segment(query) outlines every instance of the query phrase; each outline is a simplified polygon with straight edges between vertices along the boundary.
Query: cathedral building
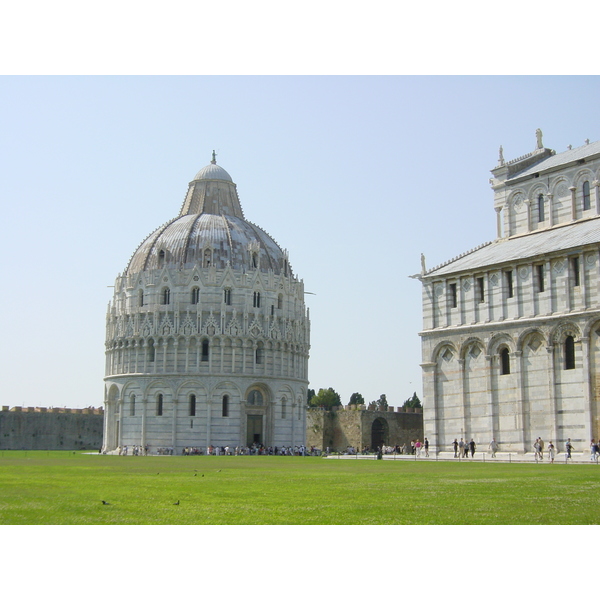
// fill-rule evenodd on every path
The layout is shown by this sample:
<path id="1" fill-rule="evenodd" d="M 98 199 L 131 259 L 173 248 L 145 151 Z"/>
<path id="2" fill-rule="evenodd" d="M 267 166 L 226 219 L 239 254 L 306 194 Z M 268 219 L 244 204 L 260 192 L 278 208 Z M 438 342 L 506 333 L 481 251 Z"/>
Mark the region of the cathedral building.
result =
<path id="1" fill-rule="evenodd" d="M 494 437 L 502 452 L 530 452 L 538 436 L 562 450 L 568 437 L 577 451 L 589 450 L 590 440 L 600 434 L 600 141 L 559 153 L 544 147 L 539 129 L 535 151 L 506 162 L 501 147 L 498 164 L 492 171 L 497 238 L 430 270 L 422 259 L 421 279 L 423 296 L 422 362 L 424 390 L 424 434 L 438 452 L 450 452 L 454 439 L 475 440 L 483 450 Z"/>
<path id="2" fill-rule="evenodd" d="M 233 178 L 217 163 L 214 159 L 191 180 L 179 215 L 151 233 L 136 249 L 123 273 L 117 277 L 106 321 L 105 413 L 103 450 L 109 452 L 124 446 L 149 446 L 150 453 L 166 447 L 179 454 L 186 447 L 205 449 L 210 446 L 293 446 L 305 443 L 310 322 L 304 300 L 304 284 L 293 273 L 287 253 L 265 231 L 245 219 Z"/>

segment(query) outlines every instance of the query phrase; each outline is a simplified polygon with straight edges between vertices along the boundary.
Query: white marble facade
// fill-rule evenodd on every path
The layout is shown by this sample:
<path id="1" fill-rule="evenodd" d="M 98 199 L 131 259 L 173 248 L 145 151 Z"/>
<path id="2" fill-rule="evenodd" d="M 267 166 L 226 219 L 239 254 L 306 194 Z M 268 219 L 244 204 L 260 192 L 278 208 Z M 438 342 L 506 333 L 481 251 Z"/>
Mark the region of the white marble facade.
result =
<path id="1" fill-rule="evenodd" d="M 424 388 L 424 434 L 438 453 L 451 451 L 454 438 L 474 439 L 482 450 L 495 438 L 502 452 L 531 452 L 537 436 L 563 450 L 568 437 L 578 451 L 589 451 L 590 439 L 600 436 L 600 141 L 559 153 L 543 147 L 539 130 L 535 151 L 505 163 L 502 150 L 491 180 L 498 238 L 428 271 L 423 260 L 421 275 L 423 298 L 422 364 Z"/>
<path id="2" fill-rule="evenodd" d="M 135 251 L 125 270 L 115 281 L 114 297 L 107 312 L 104 447 L 107 453 L 123 446 L 149 446 L 150 453 L 166 447 L 179 454 L 185 446 L 205 449 L 209 446 L 293 446 L 305 443 L 308 352 L 310 323 L 304 301 L 304 284 L 293 274 L 287 255 L 267 233 L 244 218 L 236 187 L 228 173 L 217 164 L 214 158 L 191 182 L 179 215 L 150 234 Z"/>

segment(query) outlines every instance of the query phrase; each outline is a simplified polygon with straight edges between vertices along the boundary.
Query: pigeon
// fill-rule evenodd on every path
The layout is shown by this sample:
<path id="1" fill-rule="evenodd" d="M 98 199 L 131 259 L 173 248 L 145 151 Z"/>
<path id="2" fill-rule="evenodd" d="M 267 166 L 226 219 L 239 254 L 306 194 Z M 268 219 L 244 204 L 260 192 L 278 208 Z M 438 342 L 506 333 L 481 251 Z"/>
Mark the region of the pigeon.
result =
<path id="1" fill-rule="evenodd" d="M 102 500 L 101 501 L 103 505 L 108 505 L 111 503 L 106 502 L 108 501 Z"/>
<path id="2" fill-rule="evenodd" d="M 179 499 L 178 501 L 173 504 L 175 505 L 179 505 L 180 503 Z"/>

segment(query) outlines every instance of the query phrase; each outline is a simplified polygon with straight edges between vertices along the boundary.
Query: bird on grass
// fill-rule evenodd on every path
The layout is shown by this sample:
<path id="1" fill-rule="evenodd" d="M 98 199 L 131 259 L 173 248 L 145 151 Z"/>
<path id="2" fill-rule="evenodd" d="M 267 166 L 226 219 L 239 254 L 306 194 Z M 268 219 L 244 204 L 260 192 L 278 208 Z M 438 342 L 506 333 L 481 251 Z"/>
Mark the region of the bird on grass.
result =
<path id="1" fill-rule="evenodd" d="M 108 505 L 111 503 L 106 502 L 108 501 L 102 500 L 101 501 L 103 505 Z"/>
<path id="2" fill-rule="evenodd" d="M 180 502 L 179 499 L 178 501 L 173 504 L 177 506 L 181 503 Z"/>

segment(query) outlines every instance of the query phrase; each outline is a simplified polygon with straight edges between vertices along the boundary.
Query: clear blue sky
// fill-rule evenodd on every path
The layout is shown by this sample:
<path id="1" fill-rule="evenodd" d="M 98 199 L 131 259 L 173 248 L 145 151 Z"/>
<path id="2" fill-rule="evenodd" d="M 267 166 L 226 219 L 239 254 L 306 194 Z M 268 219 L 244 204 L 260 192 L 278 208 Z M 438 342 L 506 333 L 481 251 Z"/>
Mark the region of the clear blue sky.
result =
<path id="1" fill-rule="evenodd" d="M 420 343 L 422 286 L 408 276 L 419 271 L 421 251 L 430 267 L 495 237 L 495 214 L 488 180 L 502 143 L 507 161 L 535 149 L 535 129 L 543 129 L 545 145 L 559 151 L 599 139 L 600 78 L 596 77 L 312 76 L 73 77 L 0 77 L 1 132 L 0 190 L 4 208 L 2 247 L 4 342 L 1 353 L 4 405 L 85 407 L 103 404 L 105 313 L 115 278 L 140 242 L 154 229 L 177 214 L 190 179 L 210 161 L 212 149 L 237 184 L 246 217 L 269 232 L 290 254 L 292 268 L 305 281 L 312 325 L 312 345 L 309 366 L 310 388 L 334 387 L 346 403 L 353 392 L 361 392 L 368 402 L 385 392 L 391 405 L 399 405 L 415 391 L 421 396 Z"/>

